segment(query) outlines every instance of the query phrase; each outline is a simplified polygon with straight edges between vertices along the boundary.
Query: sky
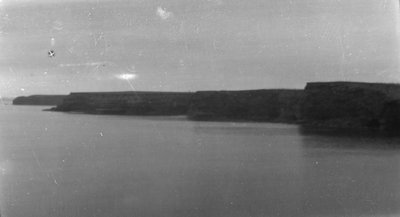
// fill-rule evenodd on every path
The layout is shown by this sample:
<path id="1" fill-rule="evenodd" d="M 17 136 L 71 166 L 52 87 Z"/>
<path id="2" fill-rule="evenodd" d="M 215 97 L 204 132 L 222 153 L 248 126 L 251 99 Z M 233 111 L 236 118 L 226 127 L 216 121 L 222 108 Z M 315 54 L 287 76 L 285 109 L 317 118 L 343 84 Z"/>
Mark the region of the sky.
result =
<path id="1" fill-rule="evenodd" d="M 400 38 L 399 3 L 395 0 L 200 0 L 0 0 L 0 96 L 7 97 L 36 94 L 64 94 L 81 91 L 127 91 L 131 90 L 158 91 L 235 90 L 244 89 L 293 88 L 304 88 L 307 82 L 318 81 L 400 82 Z"/>

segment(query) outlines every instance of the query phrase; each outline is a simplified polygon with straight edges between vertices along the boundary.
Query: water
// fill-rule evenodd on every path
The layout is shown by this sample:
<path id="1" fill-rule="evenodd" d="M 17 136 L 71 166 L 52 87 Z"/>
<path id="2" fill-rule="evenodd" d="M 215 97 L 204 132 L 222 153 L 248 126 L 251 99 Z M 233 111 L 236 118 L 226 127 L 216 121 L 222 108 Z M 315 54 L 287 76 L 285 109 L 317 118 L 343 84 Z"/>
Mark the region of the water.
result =
<path id="1" fill-rule="evenodd" d="M 282 216 L 400 216 L 400 139 L 394 137 L 354 136 L 322 134 L 305 134 L 295 125 L 261 123 L 242 123 L 192 122 L 180 117 L 145 117 L 103 116 L 46 112 L 40 111 L 45 107 L 9 106 L 0 107 L 0 208 L 3 217 L 68 217 L 72 216 L 89 217 L 131 216 L 146 217 L 155 216 L 180 217 L 205 216 L 209 217 Z"/>

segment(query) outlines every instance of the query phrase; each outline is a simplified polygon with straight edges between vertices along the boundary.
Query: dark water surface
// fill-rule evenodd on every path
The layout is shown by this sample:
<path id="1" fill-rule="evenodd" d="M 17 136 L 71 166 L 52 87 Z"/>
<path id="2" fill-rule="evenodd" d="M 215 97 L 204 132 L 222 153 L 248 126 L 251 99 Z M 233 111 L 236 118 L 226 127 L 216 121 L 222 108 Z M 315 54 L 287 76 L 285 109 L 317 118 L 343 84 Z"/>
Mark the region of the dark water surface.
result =
<path id="1" fill-rule="evenodd" d="M 260 123 L 243 123 L 191 122 L 182 118 L 107 116 L 42 112 L 43 107 L 19 106 L 2 106 L 0 110 L 0 204 L 2 217 L 93 217 L 123 217 L 127 216 L 148 217 L 181 217 L 202 216 L 206 217 L 287 216 L 400 216 L 400 139 L 395 137 L 370 136 L 366 135 L 339 136 L 320 134 L 305 134 L 295 125 Z"/>

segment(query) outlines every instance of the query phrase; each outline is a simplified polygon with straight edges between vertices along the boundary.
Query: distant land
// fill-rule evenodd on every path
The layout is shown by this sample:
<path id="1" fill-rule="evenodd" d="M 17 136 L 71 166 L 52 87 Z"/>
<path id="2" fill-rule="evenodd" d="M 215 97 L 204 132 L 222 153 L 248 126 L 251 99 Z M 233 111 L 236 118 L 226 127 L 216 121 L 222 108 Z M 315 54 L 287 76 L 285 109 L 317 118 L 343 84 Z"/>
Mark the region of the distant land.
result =
<path id="1" fill-rule="evenodd" d="M 186 115 L 188 110 L 193 93 L 185 92 L 153 92 L 132 91 L 128 92 L 100 92 L 78 93 L 72 93 L 65 98 L 64 98 L 63 102 L 53 109 L 55 111 L 74 112 L 78 112 L 100 114 L 138 115 Z"/>
<path id="2" fill-rule="evenodd" d="M 67 95 L 32 95 L 30 96 L 21 96 L 14 98 L 12 103 L 15 105 L 58 105 L 62 103 L 64 99 Z"/>
<path id="3" fill-rule="evenodd" d="M 51 111 L 76 112 L 95 114 L 142 115 L 184 115 L 193 120 L 226 121 L 252 121 L 296 123 L 306 126 L 343 129 L 369 129 L 400 130 L 400 84 L 349 82 L 312 82 L 307 84 L 304 90 L 297 89 L 271 89 L 228 91 L 169 92 L 144 92 L 140 91 L 120 92 L 98 92 L 72 93 L 66 96 L 53 97 L 55 106 Z M 46 96 L 35 97 L 31 96 L 24 102 L 43 103 Z M 62 101 L 56 104 L 56 99 Z"/>
<path id="4" fill-rule="evenodd" d="M 12 104 L 12 102 L 14 98 L 6 97 L 1 97 L 0 100 L 1 98 L 1 103 L 6 105 L 11 104 Z"/>

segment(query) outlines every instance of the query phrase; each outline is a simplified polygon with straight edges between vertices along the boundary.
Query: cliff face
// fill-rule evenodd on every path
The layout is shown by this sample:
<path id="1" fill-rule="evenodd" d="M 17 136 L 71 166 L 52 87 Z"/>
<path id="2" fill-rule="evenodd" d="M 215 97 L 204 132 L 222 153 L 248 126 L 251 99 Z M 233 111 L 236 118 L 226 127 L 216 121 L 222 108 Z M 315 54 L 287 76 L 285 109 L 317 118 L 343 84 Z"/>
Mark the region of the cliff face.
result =
<path id="1" fill-rule="evenodd" d="M 200 120 L 243 120 L 266 121 L 289 122 L 294 122 L 300 119 L 300 106 L 303 95 L 303 90 L 247 90 L 245 91 L 200 91 L 195 93 L 192 98 L 188 115 L 189 119 Z"/>
<path id="2" fill-rule="evenodd" d="M 321 82 L 319 83 L 308 83 L 305 89 L 305 97 L 302 106 L 302 113 L 305 125 L 310 125 L 339 128 L 388 128 L 393 129 L 399 126 L 397 121 L 390 120 L 399 116 L 400 85 L 390 84 L 365 83 L 347 82 Z"/>
<path id="3" fill-rule="evenodd" d="M 190 98 L 193 93 L 163 92 L 97 92 L 95 93 L 72 93 L 65 98 L 62 104 L 57 106 L 52 110 L 59 111 L 71 111 L 102 114 L 145 115 L 185 115 L 187 112 Z"/>
<path id="4" fill-rule="evenodd" d="M 56 105 L 61 104 L 66 95 L 33 95 L 31 96 L 24 96 L 16 97 L 13 101 L 12 103 L 15 105 Z"/>

